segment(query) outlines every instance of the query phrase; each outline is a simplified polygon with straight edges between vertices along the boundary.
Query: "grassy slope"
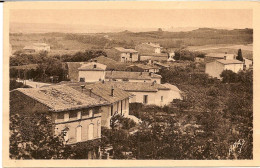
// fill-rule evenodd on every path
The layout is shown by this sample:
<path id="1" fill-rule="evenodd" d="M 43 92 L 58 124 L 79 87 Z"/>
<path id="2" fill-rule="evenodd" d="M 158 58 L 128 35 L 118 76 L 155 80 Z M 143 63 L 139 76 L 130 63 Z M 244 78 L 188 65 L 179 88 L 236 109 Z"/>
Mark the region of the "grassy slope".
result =
<path id="1" fill-rule="evenodd" d="M 177 48 L 181 46 L 195 46 L 212 45 L 229 44 L 233 45 L 244 44 L 251 44 L 253 39 L 253 30 L 249 29 L 237 30 L 229 30 L 207 29 L 199 29 L 187 32 L 161 32 L 157 31 L 149 32 L 141 32 L 135 33 L 127 31 L 115 33 L 97 34 L 77 34 L 77 38 L 76 36 L 70 33 L 70 38 L 66 38 L 68 34 L 62 33 L 55 33 L 33 34 L 10 34 L 10 42 L 13 46 L 13 50 L 17 50 L 21 49 L 25 46 L 37 42 L 45 42 L 51 45 L 51 47 L 53 54 L 60 53 L 69 53 L 93 48 L 97 48 L 102 49 L 106 47 L 112 48 L 110 47 L 120 46 L 125 47 L 127 46 L 132 47 L 139 43 L 148 41 L 153 42 L 160 43 L 162 47 L 169 48 Z M 105 38 L 104 35 L 108 35 L 108 38 Z"/>

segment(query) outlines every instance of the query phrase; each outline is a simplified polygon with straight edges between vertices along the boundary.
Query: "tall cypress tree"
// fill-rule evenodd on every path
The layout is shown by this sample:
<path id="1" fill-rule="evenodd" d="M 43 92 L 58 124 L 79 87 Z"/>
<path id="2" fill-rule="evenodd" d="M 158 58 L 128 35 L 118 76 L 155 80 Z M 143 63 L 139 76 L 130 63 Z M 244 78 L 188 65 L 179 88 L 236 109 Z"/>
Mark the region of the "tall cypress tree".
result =
<path id="1" fill-rule="evenodd" d="M 238 54 L 236 58 L 236 59 L 240 61 L 243 61 L 242 50 L 240 49 L 238 50 Z"/>

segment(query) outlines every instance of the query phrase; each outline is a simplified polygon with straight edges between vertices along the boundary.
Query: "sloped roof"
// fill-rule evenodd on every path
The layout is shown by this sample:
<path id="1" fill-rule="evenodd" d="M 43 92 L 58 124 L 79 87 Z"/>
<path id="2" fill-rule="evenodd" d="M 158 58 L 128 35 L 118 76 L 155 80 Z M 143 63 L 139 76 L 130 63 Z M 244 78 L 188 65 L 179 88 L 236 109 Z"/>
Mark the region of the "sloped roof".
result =
<path id="1" fill-rule="evenodd" d="M 215 60 L 218 62 L 222 64 L 226 64 L 224 65 L 229 64 L 242 64 L 244 63 L 238 60 L 233 59 L 235 60 L 230 60 L 226 59 L 228 60 L 222 59 L 218 59 L 220 60 Z"/>
<path id="2" fill-rule="evenodd" d="M 171 89 L 172 90 L 177 92 L 181 92 L 176 86 L 168 83 L 163 83 L 165 84 L 161 84 L 164 86 Z"/>
<path id="3" fill-rule="evenodd" d="M 121 71 L 106 71 L 105 78 L 108 79 L 128 79 L 145 80 L 150 80 L 152 78 L 161 78 L 161 76 L 156 74 L 151 73 L 151 77 L 149 73 L 150 72 L 137 72 Z"/>
<path id="4" fill-rule="evenodd" d="M 87 89 L 91 88 L 93 93 L 96 95 L 101 97 L 110 103 L 112 103 L 123 100 L 132 96 L 133 96 L 132 94 L 122 90 L 123 89 L 118 88 L 114 88 L 114 96 L 111 96 L 111 92 L 112 86 L 106 83 L 99 82 L 93 83 L 73 82 L 75 83 L 69 82 L 68 81 L 66 85 L 71 87 L 79 91 L 81 91 L 81 85 L 85 85 L 85 88 L 89 88 Z M 85 93 L 89 94 L 89 92 L 84 92 L 85 89 L 84 88 L 83 93 Z M 64 81 L 63 83 L 65 84 Z"/>
<path id="5" fill-rule="evenodd" d="M 118 82 L 108 81 L 110 82 L 105 82 L 105 86 L 106 85 L 110 87 L 118 88 L 126 91 L 141 92 L 157 92 L 159 90 L 170 90 L 170 89 L 166 87 L 161 84 L 152 83 L 144 82 Z"/>
<path id="6" fill-rule="evenodd" d="M 101 64 L 96 62 L 89 62 L 91 63 L 82 64 L 82 66 L 78 68 L 78 70 L 83 71 L 104 71 L 106 69 L 106 65 Z M 95 66 L 96 64 L 96 68 Z"/>
<path id="7" fill-rule="evenodd" d="M 108 67 L 105 69 L 110 70 L 125 70 L 126 66 L 126 64 L 121 62 L 118 62 L 110 58 L 103 56 L 99 56 L 99 57 L 92 59 L 92 60 L 105 65 Z"/>
<path id="8" fill-rule="evenodd" d="M 219 53 L 209 53 L 205 55 L 206 57 L 219 58 L 224 58 L 224 56 L 231 57 L 235 56 L 233 55 L 235 54 L 231 54 Z"/>
<path id="9" fill-rule="evenodd" d="M 126 49 L 122 47 L 115 47 L 115 49 L 121 52 L 130 53 L 137 53 L 139 52 L 133 49 Z"/>
<path id="10" fill-rule="evenodd" d="M 161 69 L 159 67 L 154 65 L 155 66 L 150 65 L 140 64 L 134 64 L 126 67 L 134 67 L 134 66 L 144 69 Z"/>
<path id="11" fill-rule="evenodd" d="M 65 85 L 53 85 L 51 86 L 39 88 L 20 88 L 13 91 L 18 91 L 47 106 L 53 111 L 57 112 L 61 111 L 79 109 L 97 106 L 100 106 L 108 104 L 108 102 L 103 100 L 93 98 L 74 89 Z"/>
<path id="12" fill-rule="evenodd" d="M 168 59 L 168 54 L 166 53 L 140 53 L 140 56 L 146 56 L 159 57 L 167 57 Z"/>

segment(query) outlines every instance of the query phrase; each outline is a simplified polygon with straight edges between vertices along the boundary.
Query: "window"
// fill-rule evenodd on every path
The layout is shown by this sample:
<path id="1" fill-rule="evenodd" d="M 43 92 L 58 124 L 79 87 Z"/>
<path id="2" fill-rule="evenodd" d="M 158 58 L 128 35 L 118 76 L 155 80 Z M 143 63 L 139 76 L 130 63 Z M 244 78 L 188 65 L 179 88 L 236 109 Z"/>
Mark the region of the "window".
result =
<path id="1" fill-rule="evenodd" d="M 130 58 L 132 58 L 132 53 L 130 53 Z"/>
<path id="2" fill-rule="evenodd" d="M 80 82 L 85 82 L 85 78 L 81 77 L 83 78 L 80 78 Z"/>
<path id="3" fill-rule="evenodd" d="M 81 112 L 79 112 L 81 111 L 77 112 L 77 119 L 81 119 Z"/>
<path id="4" fill-rule="evenodd" d="M 163 96 L 161 96 L 161 102 L 163 102 Z"/>
<path id="5" fill-rule="evenodd" d="M 146 104 L 148 103 L 148 95 L 144 95 L 143 98 L 143 103 Z"/>
<path id="6" fill-rule="evenodd" d="M 64 114 L 62 113 L 57 113 L 57 119 L 62 119 L 63 121 L 64 117 Z"/>
<path id="7" fill-rule="evenodd" d="M 97 66 L 98 65 L 94 64 L 94 68 L 97 68 Z"/>
<path id="8" fill-rule="evenodd" d="M 89 117 L 94 117 L 93 110 L 91 108 L 89 111 Z"/>
<path id="9" fill-rule="evenodd" d="M 76 129 L 76 140 L 77 142 L 81 142 L 81 134 L 82 126 L 79 125 Z"/>
<path id="10" fill-rule="evenodd" d="M 90 140 L 94 139 L 94 124 L 90 124 L 88 128 L 88 140 Z"/>
<path id="11" fill-rule="evenodd" d="M 69 113 L 65 113 L 64 116 L 64 121 L 69 121 Z"/>
<path id="12" fill-rule="evenodd" d="M 70 120 L 72 118 L 76 118 L 77 117 L 77 113 L 73 112 L 70 112 L 69 115 Z"/>

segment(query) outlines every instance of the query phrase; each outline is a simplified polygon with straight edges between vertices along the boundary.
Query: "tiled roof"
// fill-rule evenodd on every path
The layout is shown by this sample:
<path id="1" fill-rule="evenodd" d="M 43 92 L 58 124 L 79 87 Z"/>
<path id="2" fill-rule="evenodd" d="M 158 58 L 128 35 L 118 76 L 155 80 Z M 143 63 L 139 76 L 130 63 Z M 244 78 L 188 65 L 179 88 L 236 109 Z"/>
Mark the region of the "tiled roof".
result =
<path id="1" fill-rule="evenodd" d="M 177 92 L 181 92 L 176 86 L 168 83 L 163 83 L 165 84 L 161 84 L 164 86 L 171 89 L 172 90 Z"/>
<path id="2" fill-rule="evenodd" d="M 158 62 L 154 62 L 154 64 L 162 67 L 169 68 L 170 66 L 169 65 Z"/>
<path id="3" fill-rule="evenodd" d="M 104 105 L 109 103 L 106 101 L 102 100 L 94 98 L 93 98 L 74 89 L 70 87 L 63 85 L 51 85 L 53 86 L 38 88 L 20 88 L 13 91 L 19 91 L 28 96 L 47 106 L 52 110 L 57 112 L 61 111 L 78 109 L 91 107 Z"/>
<path id="4" fill-rule="evenodd" d="M 137 53 L 139 52 L 133 49 L 126 49 L 122 47 L 115 47 L 115 49 L 121 52 L 132 53 Z"/>
<path id="5" fill-rule="evenodd" d="M 167 57 L 168 59 L 168 54 L 166 53 L 140 53 L 140 56 L 146 56 L 159 57 Z"/>
<path id="6" fill-rule="evenodd" d="M 106 71 L 106 73 L 105 78 L 108 79 L 128 79 L 145 80 L 150 80 L 152 78 L 161 78 L 161 76 L 156 74 L 151 73 L 151 77 L 149 73 L 150 72 L 137 72 L 121 71 Z"/>
<path id="7" fill-rule="evenodd" d="M 204 56 L 208 57 L 219 58 L 224 58 L 224 56 L 231 57 L 235 56 L 233 55 L 235 54 L 231 54 L 219 53 L 209 53 Z"/>
<path id="8" fill-rule="evenodd" d="M 89 70 L 94 71 L 102 71 L 106 70 L 106 65 L 101 64 L 96 62 L 91 62 L 86 64 L 82 64 L 82 66 L 77 69 L 83 71 L 91 71 Z"/>
<path id="9" fill-rule="evenodd" d="M 80 86 L 84 84 L 86 89 L 83 90 L 83 93 L 85 93 L 89 94 L 89 89 L 91 88 L 93 93 L 96 95 L 101 97 L 110 103 L 112 103 L 123 100 L 132 96 L 133 96 L 132 94 L 122 90 L 119 88 L 114 88 L 114 96 L 111 96 L 111 92 L 112 86 L 108 84 L 106 83 L 108 82 L 102 83 L 103 82 L 90 83 L 74 82 L 76 83 L 69 82 L 68 81 L 66 85 L 71 87 L 75 89 L 80 91 L 82 90 Z M 63 83 L 65 84 L 64 81 Z"/>
<path id="10" fill-rule="evenodd" d="M 152 83 L 144 82 L 116 82 L 108 81 L 110 82 L 105 82 L 105 86 L 106 85 L 110 87 L 118 88 L 126 91 L 141 92 L 139 91 L 148 92 L 157 92 L 159 90 L 168 90 L 170 89 L 166 87 L 161 84 Z"/>
<path id="11" fill-rule="evenodd" d="M 238 60 L 234 60 L 236 59 L 232 60 L 218 59 L 220 60 L 215 60 L 218 62 L 226 65 L 227 64 L 242 64 L 244 63 Z"/>
<path id="12" fill-rule="evenodd" d="M 132 67 L 136 66 L 143 69 L 161 69 L 157 66 L 148 65 L 142 64 L 133 64 L 135 65 L 131 65 L 127 67 Z"/>
<path id="13" fill-rule="evenodd" d="M 110 58 L 103 56 L 99 56 L 99 57 L 92 59 L 92 60 L 105 65 L 108 67 L 105 69 L 110 70 L 125 70 L 126 66 L 126 64 L 121 62 L 118 62 Z"/>

